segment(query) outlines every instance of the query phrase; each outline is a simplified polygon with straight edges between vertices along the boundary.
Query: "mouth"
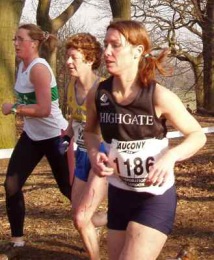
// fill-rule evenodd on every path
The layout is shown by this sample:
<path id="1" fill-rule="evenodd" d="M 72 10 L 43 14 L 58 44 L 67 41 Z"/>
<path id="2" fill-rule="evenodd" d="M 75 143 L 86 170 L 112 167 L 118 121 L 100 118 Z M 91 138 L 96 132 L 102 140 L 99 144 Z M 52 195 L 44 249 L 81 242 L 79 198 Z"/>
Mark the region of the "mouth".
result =
<path id="1" fill-rule="evenodd" d="M 20 54 L 21 50 L 19 49 L 15 49 L 15 53 L 18 54 Z"/>
<path id="2" fill-rule="evenodd" d="M 68 70 L 71 75 L 76 74 L 76 72 L 75 68 L 68 68 Z"/>
<path id="3" fill-rule="evenodd" d="M 70 70 L 71 72 L 75 70 L 74 68 L 69 68 L 69 72 Z"/>
<path id="4" fill-rule="evenodd" d="M 114 63 L 114 62 L 109 60 L 105 60 L 106 65 L 110 65 Z"/>

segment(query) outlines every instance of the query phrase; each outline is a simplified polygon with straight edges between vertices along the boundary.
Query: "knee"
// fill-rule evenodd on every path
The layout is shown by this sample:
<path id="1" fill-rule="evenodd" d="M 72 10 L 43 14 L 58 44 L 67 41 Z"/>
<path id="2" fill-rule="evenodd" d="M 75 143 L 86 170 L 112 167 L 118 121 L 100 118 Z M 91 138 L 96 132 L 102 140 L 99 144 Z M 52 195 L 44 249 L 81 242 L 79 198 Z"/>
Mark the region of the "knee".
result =
<path id="1" fill-rule="evenodd" d="M 5 183 L 4 181 L 4 186 L 5 192 L 7 197 L 11 197 L 15 194 L 16 194 L 18 190 L 17 185 L 15 185 L 10 178 L 6 178 Z"/>
<path id="2" fill-rule="evenodd" d="M 90 221 L 87 217 L 87 213 L 82 210 L 76 210 L 72 213 L 72 217 L 75 228 L 79 231 L 80 231 L 86 228 Z"/>
<path id="3" fill-rule="evenodd" d="M 107 224 L 107 215 L 106 211 L 98 211 L 94 213 L 92 217 L 92 223 L 93 223 L 95 227 L 99 227 L 104 226 Z"/>

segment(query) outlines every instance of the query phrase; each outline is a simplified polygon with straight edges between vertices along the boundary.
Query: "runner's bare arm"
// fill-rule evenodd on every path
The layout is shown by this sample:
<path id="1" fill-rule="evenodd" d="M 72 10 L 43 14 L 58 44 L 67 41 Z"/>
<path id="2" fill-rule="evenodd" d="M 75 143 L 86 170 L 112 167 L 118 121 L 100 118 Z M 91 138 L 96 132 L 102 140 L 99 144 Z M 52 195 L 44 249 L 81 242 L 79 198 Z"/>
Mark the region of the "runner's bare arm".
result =
<path id="1" fill-rule="evenodd" d="M 87 113 L 86 118 L 87 118 L 86 123 L 84 130 L 84 138 L 85 142 L 89 155 L 94 153 L 98 151 L 101 140 L 97 113 L 95 105 L 95 95 L 97 88 L 91 88 L 87 96 L 86 103 L 86 109 Z"/>
<path id="2" fill-rule="evenodd" d="M 93 171 L 93 172 L 99 176 L 105 176 L 113 174 L 113 168 L 111 168 L 107 166 L 108 158 L 106 154 L 102 152 L 99 152 L 99 150 L 100 144 L 102 140 L 101 138 L 99 122 L 97 113 L 95 105 L 95 98 L 96 88 L 92 88 L 89 93 L 88 93 L 86 102 L 87 112 L 87 116 L 86 125 L 84 131 L 84 137 L 85 143 L 87 148 Z"/>
<path id="3" fill-rule="evenodd" d="M 206 141 L 206 136 L 203 131 L 200 125 L 197 121 L 187 110 L 179 98 L 172 92 L 164 87 L 157 85 L 154 98 L 155 100 L 155 105 L 157 109 L 157 113 L 161 116 L 164 116 L 176 130 L 180 131 L 184 136 L 184 140 L 178 145 L 169 150 L 174 156 L 176 161 L 180 161 L 188 158 L 195 154 L 199 149 L 203 147 Z"/>

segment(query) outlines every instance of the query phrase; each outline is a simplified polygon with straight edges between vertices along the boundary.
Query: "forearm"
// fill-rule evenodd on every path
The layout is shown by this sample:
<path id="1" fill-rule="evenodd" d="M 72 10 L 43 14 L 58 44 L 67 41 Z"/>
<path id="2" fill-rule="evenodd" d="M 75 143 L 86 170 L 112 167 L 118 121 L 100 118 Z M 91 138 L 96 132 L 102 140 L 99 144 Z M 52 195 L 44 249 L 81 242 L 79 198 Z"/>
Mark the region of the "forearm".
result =
<path id="1" fill-rule="evenodd" d="M 169 152 L 173 156 L 175 161 L 181 161 L 189 158 L 195 154 L 205 145 L 206 141 L 206 135 L 201 131 L 195 131 L 185 137 L 184 141 L 182 142 L 178 145 L 170 149 Z"/>
<path id="2" fill-rule="evenodd" d="M 74 135 L 74 132 L 72 124 L 73 120 L 71 119 L 69 122 L 67 129 L 65 131 L 65 135 L 68 135 L 71 139 Z"/>
<path id="3" fill-rule="evenodd" d="M 18 104 L 15 108 L 15 113 L 22 116 L 37 117 L 47 117 L 49 116 L 51 111 L 51 107 L 41 107 L 40 105 L 36 104 L 32 104 L 26 105 L 22 104 Z"/>
<path id="4" fill-rule="evenodd" d="M 95 156 L 99 150 L 101 139 L 99 135 L 91 132 L 84 131 L 84 141 L 88 152 L 89 158 L 91 158 Z"/>
<path id="5" fill-rule="evenodd" d="M 2 113 L 5 115 L 13 114 L 17 114 L 21 116 L 38 117 L 48 117 L 50 113 L 51 109 L 52 108 L 47 106 L 43 107 L 37 104 L 32 104 L 28 105 L 16 103 L 15 104 L 9 103 L 4 103 L 2 106 Z"/>

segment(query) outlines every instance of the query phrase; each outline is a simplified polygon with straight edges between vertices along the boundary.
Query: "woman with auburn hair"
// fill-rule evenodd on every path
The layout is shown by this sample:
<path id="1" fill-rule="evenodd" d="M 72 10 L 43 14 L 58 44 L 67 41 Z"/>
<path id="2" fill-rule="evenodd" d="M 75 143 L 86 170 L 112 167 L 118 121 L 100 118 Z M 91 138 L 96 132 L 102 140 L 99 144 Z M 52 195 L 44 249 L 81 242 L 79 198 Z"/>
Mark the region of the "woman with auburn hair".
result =
<path id="1" fill-rule="evenodd" d="M 96 210 L 105 197 L 107 192 L 107 183 L 105 178 L 101 178 L 90 172 L 91 168 L 83 137 L 83 133 L 86 120 L 86 100 L 89 90 L 97 87 L 102 79 L 95 72 L 99 67 L 101 63 L 102 53 L 102 49 L 100 44 L 94 36 L 88 33 L 79 33 L 68 37 L 66 43 L 67 65 L 71 78 L 68 88 L 69 93 L 68 102 L 70 114 L 70 121 L 66 132 L 68 139 L 73 137 L 77 145 L 77 150 L 75 154 L 75 163 L 74 180 L 72 188 L 72 213 L 74 224 L 81 236 L 85 247 L 91 260 L 100 260 L 99 246 L 96 228 L 105 225 L 107 221 L 106 212 L 96 212 Z M 102 150 L 102 143 L 99 148 Z"/>
<path id="2" fill-rule="evenodd" d="M 165 50 L 153 57 L 151 41 L 145 28 L 138 21 L 113 21 L 107 28 L 104 44 L 104 58 L 107 70 L 112 75 L 89 92 L 87 100 L 87 120 L 84 133 L 85 141 L 92 167 L 93 172 L 101 177 L 107 178 L 109 183 L 108 196 L 108 235 L 107 239 L 109 260 L 152 260 L 157 259 L 172 229 L 174 221 L 176 208 L 176 196 L 174 170 L 175 162 L 187 159 L 196 153 L 206 143 L 206 138 L 199 124 L 188 111 L 176 95 L 156 81 L 156 72 L 167 75 L 162 63 L 169 52 Z M 184 134 L 184 139 L 177 145 L 173 147 L 168 146 L 166 120 L 175 128 Z M 106 151 L 106 153 L 99 151 L 100 133 L 100 128 Z"/>
<path id="3" fill-rule="evenodd" d="M 62 194 L 70 200 L 71 196 L 71 187 L 69 179 L 69 171 L 67 158 L 67 154 L 62 153 L 64 141 L 61 136 L 62 131 L 67 128 L 68 123 L 63 116 L 59 106 L 59 98 L 57 85 L 55 77 L 48 63 L 42 58 L 40 58 L 39 52 L 42 45 L 46 45 L 50 48 L 55 48 L 56 44 L 56 37 L 42 30 L 39 26 L 32 24 L 19 25 L 13 40 L 16 53 L 16 57 L 20 60 L 15 86 L 15 92 L 17 96 L 17 101 L 15 104 L 7 103 L 2 104 L 2 111 L 4 115 L 21 115 L 24 119 L 23 131 L 15 147 L 9 162 L 4 185 L 6 193 L 6 206 L 8 218 L 10 223 L 12 239 L 11 240 L 11 246 L 18 247 L 24 246 L 25 242 L 23 237 L 24 233 L 25 206 L 22 188 L 30 175 L 36 166 L 45 155 L 49 163 L 55 179 Z"/>

